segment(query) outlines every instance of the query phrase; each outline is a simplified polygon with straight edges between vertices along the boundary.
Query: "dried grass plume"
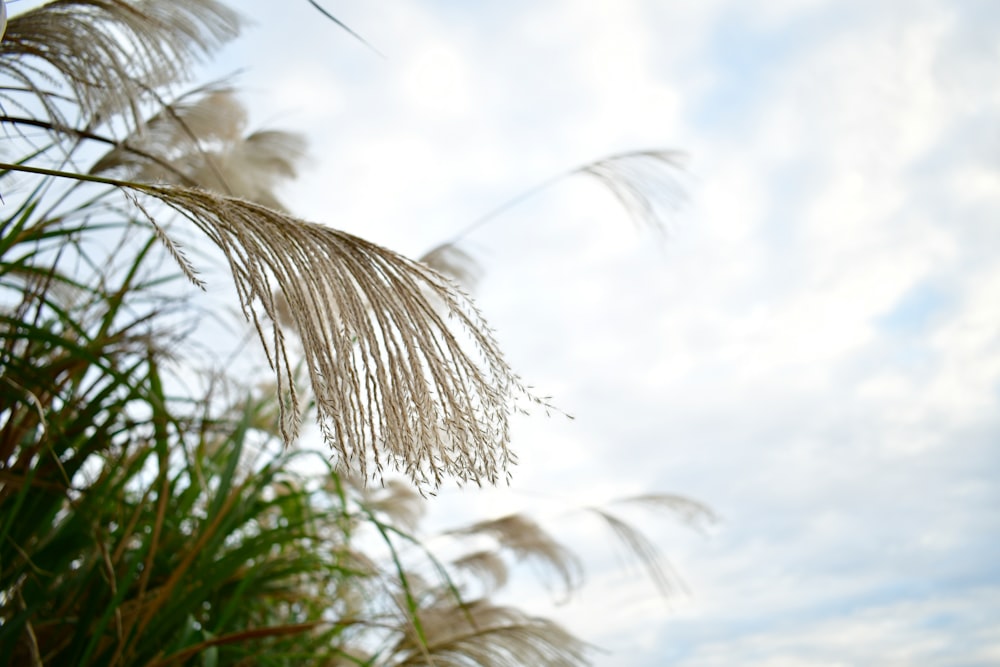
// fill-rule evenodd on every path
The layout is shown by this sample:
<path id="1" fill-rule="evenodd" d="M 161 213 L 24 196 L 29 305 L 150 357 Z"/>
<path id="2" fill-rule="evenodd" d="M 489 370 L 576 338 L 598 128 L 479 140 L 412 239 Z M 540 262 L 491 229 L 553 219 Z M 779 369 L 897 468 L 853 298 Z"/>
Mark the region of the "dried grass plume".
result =
<path id="1" fill-rule="evenodd" d="M 66 84 L 71 96 L 90 117 L 86 122 L 93 124 L 126 110 L 136 121 L 141 117 L 137 101 L 147 99 L 151 90 L 184 79 L 195 62 L 238 34 L 240 27 L 240 16 L 218 0 L 146 0 L 138 2 L 124 2 L 120 0 L 56 0 L 11 17 L 0 47 L 0 73 L 22 84 L 25 90 L 41 101 L 53 121 L 61 121 L 60 94 L 52 91 L 53 85 Z M 20 106 L 7 89 L 4 95 L 7 101 Z"/>
<path id="2" fill-rule="evenodd" d="M 280 324 L 276 287 L 286 301 L 301 345 L 322 433 L 344 464 L 358 471 L 363 478 L 380 477 L 385 464 L 390 464 L 422 488 L 439 486 L 446 478 L 492 484 L 504 479 L 515 459 L 508 447 L 510 413 L 537 401 L 508 367 L 489 329 L 470 300 L 453 289 L 450 282 L 426 266 L 347 233 L 300 220 L 252 202 L 189 188 L 131 184 L 128 188 L 159 200 L 195 224 L 226 255 L 246 317 L 254 324 L 276 372 L 279 392 L 288 399 L 282 406 L 281 431 L 287 443 L 298 435 L 299 403 L 294 379 L 295 369 L 286 344 L 287 329 Z M 447 323 L 435 306 L 445 304 Z"/>

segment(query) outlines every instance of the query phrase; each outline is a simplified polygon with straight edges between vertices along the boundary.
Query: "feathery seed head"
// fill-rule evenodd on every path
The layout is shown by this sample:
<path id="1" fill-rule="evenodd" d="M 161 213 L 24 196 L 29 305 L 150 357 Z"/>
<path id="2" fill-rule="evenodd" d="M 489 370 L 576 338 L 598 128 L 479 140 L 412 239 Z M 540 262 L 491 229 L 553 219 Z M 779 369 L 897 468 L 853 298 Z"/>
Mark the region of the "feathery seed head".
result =
<path id="1" fill-rule="evenodd" d="M 287 443 L 297 436 L 299 404 L 285 338 L 289 328 L 280 324 L 282 307 L 273 295 L 279 286 L 301 345 L 304 364 L 309 373 L 321 430 L 343 465 L 357 469 L 363 478 L 379 477 L 386 463 L 407 474 L 420 487 L 437 487 L 447 478 L 478 483 L 498 483 L 514 461 L 509 449 L 508 416 L 525 400 L 538 403 L 514 375 L 471 300 L 454 290 L 448 281 L 424 265 L 349 234 L 298 219 L 249 201 L 176 186 L 135 186 L 140 191 L 162 201 L 198 226 L 226 255 L 246 317 L 254 324 L 277 376 L 279 394 L 289 396 L 289 405 L 283 407 L 282 433 Z M 445 305 L 448 323 L 439 314 L 428 295 Z"/>

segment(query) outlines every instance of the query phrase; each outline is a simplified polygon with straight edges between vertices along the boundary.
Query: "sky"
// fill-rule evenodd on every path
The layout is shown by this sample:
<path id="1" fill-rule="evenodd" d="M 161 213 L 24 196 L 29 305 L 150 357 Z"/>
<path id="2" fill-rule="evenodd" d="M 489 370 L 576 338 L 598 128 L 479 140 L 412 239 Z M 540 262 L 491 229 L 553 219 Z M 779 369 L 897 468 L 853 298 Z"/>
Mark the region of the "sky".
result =
<path id="1" fill-rule="evenodd" d="M 534 581 L 516 591 L 516 602 L 553 617 L 606 651 L 594 656 L 598 667 L 866 665 L 974 666 L 1000 664 L 1000 224 L 1000 5 L 990 0 L 702 0 L 387 1 L 329 0 L 323 5 L 374 45 L 381 57 L 327 22 L 308 3 L 244 1 L 238 7 L 256 23 L 211 66 L 220 73 L 243 69 L 238 79 L 257 125 L 302 130 L 310 140 L 310 165 L 284 196 L 293 212 L 417 256 L 510 199 L 557 174 L 620 151 L 664 148 L 685 152 L 684 168 L 672 174 L 684 192 L 662 235 L 632 220 L 598 181 L 582 176 L 568 177 L 469 233 L 463 245 L 483 266 L 475 297 L 519 374 L 575 419 L 537 415 L 516 422 L 513 445 L 521 460 L 509 489 L 444 491 L 431 503 L 431 526 L 528 510 L 583 556 L 589 573 L 586 587 L 567 604 L 555 604 Z M 658 542 L 685 589 L 665 600 L 635 568 L 623 564 L 606 528 L 578 508 L 646 492 L 678 493 L 709 505 L 720 520 L 699 531 L 670 515 L 628 514 Z"/>

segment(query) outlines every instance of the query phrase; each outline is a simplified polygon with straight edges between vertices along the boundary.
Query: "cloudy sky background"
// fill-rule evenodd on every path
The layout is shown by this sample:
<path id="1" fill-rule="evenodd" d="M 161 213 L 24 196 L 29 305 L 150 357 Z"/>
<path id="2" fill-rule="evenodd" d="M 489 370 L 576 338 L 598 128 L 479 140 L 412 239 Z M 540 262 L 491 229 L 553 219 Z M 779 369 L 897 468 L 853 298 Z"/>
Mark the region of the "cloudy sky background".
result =
<path id="1" fill-rule="evenodd" d="M 293 211 L 417 256 L 521 191 L 570 168 L 625 149 L 676 148 L 690 155 L 681 179 L 688 199 L 664 240 L 636 226 L 597 181 L 577 176 L 543 192 L 471 234 L 465 244 L 485 269 L 477 299 L 521 375 L 577 419 L 535 417 L 517 423 L 515 445 L 521 459 L 511 489 L 479 493 L 445 491 L 433 505 L 432 526 L 528 507 L 585 557 L 591 571 L 587 587 L 569 605 L 553 606 L 530 578 L 517 601 L 550 614 L 611 653 L 597 655 L 597 665 L 983 665 L 1000 663 L 1000 232 L 1000 5 L 989 0 L 759 0 L 566 0 L 326 2 L 328 8 L 386 54 L 381 59 L 326 21 L 305 2 L 254 2 L 237 3 L 258 23 L 212 67 L 220 73 L 246 68 L 239 80 L 258 125 L 304 130 L 311 142 L 312 165 L 285 194 Z M 648 491 L 676 492 L 708 503 L 722 519 L 702 535 L 669 518 L 629 513 L 657 538 L 690 591 L 665 601 L 638 571 L 622 567 L 608 532 L 570 507 Z"/>

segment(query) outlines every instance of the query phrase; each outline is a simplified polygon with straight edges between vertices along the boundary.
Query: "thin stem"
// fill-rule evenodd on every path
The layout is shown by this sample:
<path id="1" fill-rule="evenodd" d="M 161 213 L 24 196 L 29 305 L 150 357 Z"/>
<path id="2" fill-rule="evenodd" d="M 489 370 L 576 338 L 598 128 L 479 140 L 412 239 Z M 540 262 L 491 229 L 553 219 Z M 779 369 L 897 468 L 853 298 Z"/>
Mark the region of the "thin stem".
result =
<path id="1" fill-rule="evenodd" d="M 380 57 L 385 58 L 385 55 L 383 54 L 366 40 L 348 26 L 331 14 L 314 0 L 307 0 L 310 4 L 326 17 L 335 23 L 345 31 L 363 44 Z"/>
<path id="2" fill-rule="evenodd" d="M 120 148 L 149 161 L 154 163 L 177 176 L 185 185 L 196 186 L 195 182 L 182 172 L 172 165 L 158 157 L 115 140 L 86 130 L 82 130 L 35 119 L 11 116 L 0 115 L 0 123 L 7 123 L 25 125 L 36 127 L 66 134 L 70 134 L 82 139 L 87 139 Z"/>
<path id="3" fill-rule="evenodd" d="M 440 244 L 439 247 L 456 244 L 478 229 L 504 213 L 538 194 L 563 179 L 575 174 L 580 169 L 574 169 L 554 176 L 522 192 L 513 198 L 509 199 L 486 214 L 480 217 L 468 225 L 448 240 Z"/>
<path id="4" fill-rule="evenodd" d="M 144 191 L 152 189 L 152 185 L 110 178 L 77 172 L 70 172 L 39 167 L 0 162 L 0 170 L 7 171 L 16 171 L 54 177 L 101 184 L 124 188 L 129 188 Z"/>

